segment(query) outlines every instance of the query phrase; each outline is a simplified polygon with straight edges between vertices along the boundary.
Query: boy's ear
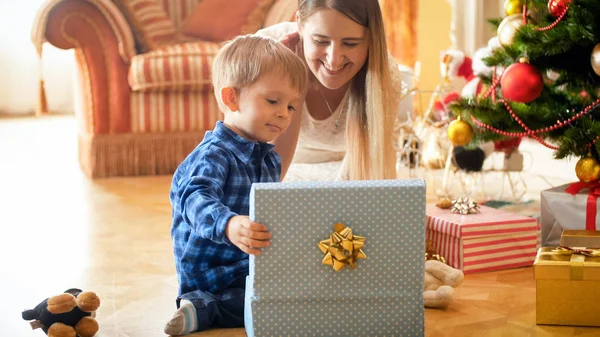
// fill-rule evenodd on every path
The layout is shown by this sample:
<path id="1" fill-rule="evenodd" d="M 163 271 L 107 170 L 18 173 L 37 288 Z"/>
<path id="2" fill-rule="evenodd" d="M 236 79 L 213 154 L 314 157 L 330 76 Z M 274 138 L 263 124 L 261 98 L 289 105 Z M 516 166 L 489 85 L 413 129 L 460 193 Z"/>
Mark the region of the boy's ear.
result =
<path id="1" fill-rule="evenodd" d="M 239 111 L 239 107 L 238 94 L 236 89 L 231 87 L 225 87 L 221 89 L 221 98 L 224 104 L 228 107 L 231 112 Z"/>

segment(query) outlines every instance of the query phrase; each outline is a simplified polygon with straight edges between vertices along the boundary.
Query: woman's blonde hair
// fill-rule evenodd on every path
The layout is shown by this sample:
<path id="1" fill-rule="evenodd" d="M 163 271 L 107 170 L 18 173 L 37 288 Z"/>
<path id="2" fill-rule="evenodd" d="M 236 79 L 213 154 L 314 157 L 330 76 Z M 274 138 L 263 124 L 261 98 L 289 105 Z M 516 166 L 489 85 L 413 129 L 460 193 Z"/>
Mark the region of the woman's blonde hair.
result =
<path id="1" fill-rule="evenodd" d="M 298 0 L 298 14 L 301 21 L 321 9 L 332 9 L 342 13 L 355 22 L 367 28 L 369 45 L 367 62 L 352 80 L 347 123 L 347 151 L 346 156 L 349 172 L 349 179 L 356 180 L 396 179 L 396 155 L 393 137 L 396 114 L 395 108 L 390 100 L 392 87 L 388 63 L 388 54 L 382 15 L 378 0 Z"/>
<path id="2" fill-rule="evenodd" d="M 216 55 L 212 65 L 212 82 L 214 89 L 214 93 L 221 111 L 227 111 L 221 97 L 221 90 L 226 87 L 230 87 L 242 90 L 256 82 L 262 75 L 276 73 L 288 76 L 292 87 L 302 93 L 306 90 L 307 80 L 307 74 L 305 64 L 295 53 L 273 38 L 255 35 L 243 35 L 226 42 Z"/>

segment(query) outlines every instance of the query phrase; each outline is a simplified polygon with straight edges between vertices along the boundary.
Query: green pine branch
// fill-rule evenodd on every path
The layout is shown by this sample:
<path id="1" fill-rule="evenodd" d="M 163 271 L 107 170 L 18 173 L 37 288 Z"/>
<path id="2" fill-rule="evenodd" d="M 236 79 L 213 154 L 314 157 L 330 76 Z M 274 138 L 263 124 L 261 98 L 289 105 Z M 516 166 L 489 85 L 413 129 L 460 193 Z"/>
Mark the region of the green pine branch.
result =
<path id="1" fill-rule="evenodd" d="M 544 90 L 536 100 L 527 104 L 508 102 L 516 115 L 532 130 L 543 129 L 554 125 L 559 121 L 566 121 L 600 98 L 600 77 L 592 69 L 590 59 L 593 49 L 600 41 L 600 0 L 576 0 L 571 2 L 567 15 L 552 29 L 540 32 L 537 27 L 546 27 L 555 22 L 556 18 L 547 12 L 548 0 L 528 0 L 529 16 L 529 24 L 518 30 L 512 45 L 498 48 L 488 57 L 483 60 L 486 65 L 491 66 L 507 67 L 517 62 L 522 56 L 527 56 L 531 65 L 537 68 L 545 79 Z M 476 130 L 473 144 L 489 141 L 502 140 L 503 136 L 485 129 L 478 128 L 471 119 L 471 115 L 480 121 L 503 131 L 521 133 L 526 131 L 511 116 L 504 105 L 498 101 L 494 103 L 490 98 L 464 99 L 458 100 L 451 105 L 451 110 L 454 115 L 462 115 L 463 119 L 473 125 Z M 600 108 L 596 107 L 590 113 L 571 124 L 543 134 L 538 134 L 542 138 L 557 144 L 561 148 L 555 152 L 556 158 L 564 158 L 572 156 L 585 156 L 590 149 L 587 145 L 592 143 L 600 134 Z M 488 20 L 491 26 L 495 30 L 503 18 Z M 479 76 L 483 84 L 491 85 L 492 79 L 488 76 Z M 559 77 L 554 81 L 548 78 L 549 70 L 557 73 Z M 591 151 L 597 158 L 600 145 L 596 145 Z M 498 87 L 497 94 L 498 100 L 502 99 L 502 90 Z"/>
<path id="2" fill-rule="evenodd" d="M 586 145 L 592 144 L 600 134 L 600 121 L 590 118 L 583 118 L 566 128 L 566 130 L 563 135 L 559 140 L 561 146 L 555 153 L 555 158 L 559 159 L 571 157 L 581 157 L 585 156 L 589 153 L 593 154 L 598 159 L 597 151 L 589 151 L 593 150 Z"/>

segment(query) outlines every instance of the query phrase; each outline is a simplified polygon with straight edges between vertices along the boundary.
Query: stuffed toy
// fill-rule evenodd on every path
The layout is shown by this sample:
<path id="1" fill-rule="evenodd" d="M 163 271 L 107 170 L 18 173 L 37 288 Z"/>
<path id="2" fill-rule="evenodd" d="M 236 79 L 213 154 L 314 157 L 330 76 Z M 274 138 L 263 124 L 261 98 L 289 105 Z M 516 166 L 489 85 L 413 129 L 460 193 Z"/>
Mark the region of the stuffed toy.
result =
<path id="1" fill-rule="evenodd" d="M 448 265 L 440 261 L 431 259 L 433 260 L 425 260 L 425 285 L 423 294 L 424 300 L 424 306 L 430 308 L 435 308 L 444 309 L 453 301 L 454 288 L 459 286 L 463 282 L 464 276 L 463 272 Z"/>
<path id="2" fill-rule="evenodd" d="M 100 305 L 100 301 L 97 295 L 93 292 L 83 292 L 79 289 L 69 289 L 62 294 L 48 298 L 40 303 L 33 309 L 24 311 L 22 314 L 23 320 L 32 321 L 31 325 L 33 329 L 41 328 L 50 337 L 93 337 L 100 328 L 95 318 L 95 312 Z"/>

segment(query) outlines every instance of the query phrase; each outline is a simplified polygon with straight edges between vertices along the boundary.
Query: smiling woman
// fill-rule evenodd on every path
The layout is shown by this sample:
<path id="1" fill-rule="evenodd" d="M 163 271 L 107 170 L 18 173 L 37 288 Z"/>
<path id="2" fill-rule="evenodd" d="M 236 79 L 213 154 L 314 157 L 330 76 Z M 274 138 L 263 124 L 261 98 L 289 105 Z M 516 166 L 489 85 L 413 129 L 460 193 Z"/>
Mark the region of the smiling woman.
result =
<path id="1" fill-rule="evenodd" d="M 294 119 L 289 129 L 275 141 L 276 151 L 281 155 L 285 172 L 291 163 L 317 163 L 343 161 L 336 179 L 364 180 L 369 179 L 393 179 L 397 177 L 396 166 L 394 126 L 397 121 L 403 121 L 403 117 L 398 115 L 402 84 L 400 72 L 394 59 L 389 55 L 386 43 L 381 9 L 377 0 L 300 0 L 298 4 L 297 23 L 284 23 L 265 28 L 257 33 L 278 38 L 303 59 L 308 69 L 311 82 L 302 111 Z"/>
<path id="2" fill-rule="evenodd" d="M 334 10 L 321 10 L 307 17 L 299 28 L 299 33 L 305 42 L 303 46 L 304 57 L 312 73 L 326 89 L 334 90 L 342 88 L 347 89 L 351 80 L 364 66 L 368 56 L 369 40 L 367 29 L 353 21 L 343 14 Z"/>

